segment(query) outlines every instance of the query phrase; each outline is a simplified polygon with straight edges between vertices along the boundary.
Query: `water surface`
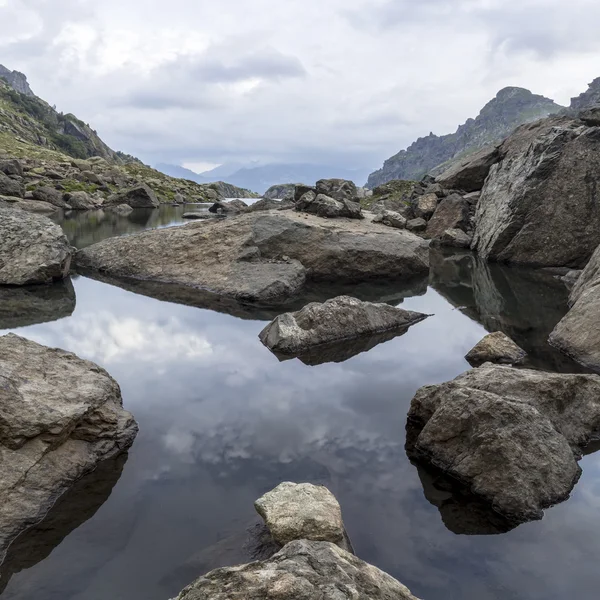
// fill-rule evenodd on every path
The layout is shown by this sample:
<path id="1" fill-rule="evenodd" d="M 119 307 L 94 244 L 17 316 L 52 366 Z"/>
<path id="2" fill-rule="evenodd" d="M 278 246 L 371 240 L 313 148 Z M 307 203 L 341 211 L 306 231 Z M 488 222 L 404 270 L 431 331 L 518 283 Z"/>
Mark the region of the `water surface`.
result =
<path id="1" fill-rule="evenodd" d="M 127 458 L 109 462 L 66 495 L 44 522 L 16 543 L 0 573 L 3 586 L 2 600 L 166 600 L 204 571 L 241 557 L 246 528 L 256 521 L 252 501 L 285 479 L 326 484 L 340 500 L 349 533 L 358 556 L 391 573 L 425 600 L 561 600 L 565 598 L 596 599 L 600 578 L 596 564 L 600 549 L 600 455 L 591 454 L 582 461 L 584 474 L 570 500 L 547 511 L 544 520 L 525 524 L 506 533 L 495 535 L 408 461 L 404 447 L 406 416 L 411 398 L 420 386 L 445 381 L 470 368 L 462 356 L 490 330 L 503 329 L 530 353 L 533 367 L 569 372 L 579 368 L 546 345 L 547 334 L 566 311 L 567 290 L 551 276 L 483 264 L 467 253 L 450 256 L 434 255 L 431 278 L 404 286 L 382 284 L 359 287 L 357 294 L 435 315 L 404 334 L 344 361 L 309 366 L 298 360 L 279 362 L 257 339 L 269 315 L 245 310 L 238 315 L 225 306 L 221 312 L 161 300 L 84 277 L 48 288 L 3 291 L 0 329 L 10 330 L 39 342 L 68 349 L 105 367 L 121 385 L 126 408 L 134 413 L 141 431 Z M 72 242 L 82 247 L 109 235 L 181 222 L 180 213 L 165 206 L 147 217 L 139 213 L 107 220 L 86 212 L 63 221 Z M 311 289 L 312 298 L 325 297 L 350 289 Z"/>

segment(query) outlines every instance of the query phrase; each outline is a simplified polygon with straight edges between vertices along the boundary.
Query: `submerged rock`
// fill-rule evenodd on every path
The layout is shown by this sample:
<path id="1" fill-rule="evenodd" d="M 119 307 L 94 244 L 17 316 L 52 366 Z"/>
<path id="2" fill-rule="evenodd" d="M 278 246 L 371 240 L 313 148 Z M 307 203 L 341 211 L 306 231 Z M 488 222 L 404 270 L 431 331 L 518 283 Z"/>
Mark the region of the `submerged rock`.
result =
<path id="1" fill-rule="evenodd" d="M 453 381 L 420 389 L 412 400 L 408 419 L 415 429 L 409 453 L 415 459 L 435 466 L 467 486 L 470 491 L 485 501 L 502 516 L 516 523 L 542 518 L 544 509 L 567 499 L 581 472 L 577 462 L 582 450 L 600 428 L 600 377 L 591 375 L 556 374 L 488 364 L 459 376 Z"/>
<path id="2" fill-rule="evenodd" d="M 586 267 L 576 280 L 569 299 L 570 309 L 566 316 L 560 321 L 550 336 L 550 343 L 578 362 L 595 371 L 600 372 L 600 245 Z"/>
<path id="3" fill-rule="evenodd" d="M 299 294 L 307 277 L 316 280 L 361 282 L 376 279 L 409 279 L 429 271 L 429 243 L 404 231 L 383 231 L 377 225 L 357 220 L 331 221 L 290 211 L 268 211 L 241 215 L 235 218 L 188 224 L 182 227 L 153 230 L 125 237 L 108 239 L 80 251 L 77 255 L 77 267 L 118 278 L 158 282 L 187 288 L 191 294 L 209 292 L 243 301 L 276 304 Z"/>
<path id="4" fill-rule="evenodd" d="M 336 544 L 347 551 L 351 551 L 346 535 L 340 506 L 334 495 L 325 486 L 318 486 L 308 483 L 300 484 L 285 482 L 255 501 L 255 508 L 263 519 L 275 542 L 281 546 L 295 540 L 326 541 Z"/>
<path id="5" fill-rule="evenodd" d="M 512 340 L 502 332 L 494 332 L 484 337 L 466 356 L 466 360 L 473 366 L 478 366 L 484 363 L 489 362 L 500 364 L 522 364 L 527 354 Z"/>
<path id="6" fill-rule="evenodd" d="M 340 600 L 345 597 L 360 600 L 417 600 L 407 588 L 389 575 L 331 543 L 300 540 L 289 543 L 269 560 L 256 562 L 245 565 L 215 570 L 199 579 L 181 592 L 176 600 L 230 600 L 234 598 L 242 600 L 276 598 L 280 600 Z"/>
<path id="7" fill-rule="evenodd" d="M 316 346 L 324 344 L 392 330 L 406 330 L 411 326 L 425 319 L 428 315 L 410 311 L 384 304 L 376 304 L 365 302 L 346 296 L 341 296 L 322 303 L 312 303 L 295 313 L 286 313 L 279 316 L 262 331 L 259 336 L 264 345 L 275 353 L 294 355 L 301 354 Z"/>
<path id="8" fill-rule="evenodd" d="M 60 227 L 45 217 L 18 209 L 7 208 L 0 206 L 0 285 L 25 285 L 45 283 L 68 277 L 73 250 Z"/>
<path id="9" fill-rule="evenodd" d="M 100 462 L 119 455 L 131 445 L 137 432 L 137 426 L 131 414 L 123 410 L 119 386 L 103 369 L 68 352 L 45 347 L 10 333 L 0 339 L 0 399 L 4 410 L 0 431 L 0 490 L 3 500 L 0 510 L 0 560 L 4 556 L 11 542 L 24 531 L 41 520 L 60 497 L 80 478 L 95 469 Z"/>

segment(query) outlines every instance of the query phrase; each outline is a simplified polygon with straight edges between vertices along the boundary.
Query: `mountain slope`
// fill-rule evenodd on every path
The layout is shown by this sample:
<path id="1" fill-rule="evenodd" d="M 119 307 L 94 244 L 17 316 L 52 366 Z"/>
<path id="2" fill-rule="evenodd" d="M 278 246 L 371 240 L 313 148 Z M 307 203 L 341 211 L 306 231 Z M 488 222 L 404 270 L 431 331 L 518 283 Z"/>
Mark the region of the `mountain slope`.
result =
<path id="1" fill-rule="evenodd" d="M 570 109 L 574 111 L 582 110 L 596 105 L 600 105 L 600 77 L 592 81 L 589 85 L 587 91 L 574 98 L 571 99 Z"/>
<path id="2" fill-rule="evenodd" d="M 369 175 L 367 187 L 372 188 L 394 179 L 417 180 L 441 165 L 456 158 L 462 157 L 489 144 L 501 141 L 519 125 L 537 120 L 558 112 L 564 108 L 551 100 L 522 88 L 508 87 L 498 92 L 497 96 L 484 107 L 476 119 L 468 119 L 455 133 L 439 137 L 432 133 L 428 136 L 417 140 L 407 150 L 403 150 L 385 162 L 383 168 Z"/>

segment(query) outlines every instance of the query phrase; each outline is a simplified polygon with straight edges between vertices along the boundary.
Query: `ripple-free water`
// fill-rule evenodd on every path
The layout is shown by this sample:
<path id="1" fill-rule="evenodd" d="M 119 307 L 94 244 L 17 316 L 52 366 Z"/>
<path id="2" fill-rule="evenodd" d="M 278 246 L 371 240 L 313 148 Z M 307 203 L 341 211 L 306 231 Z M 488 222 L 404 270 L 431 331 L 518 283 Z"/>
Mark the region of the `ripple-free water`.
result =
<path id="1" fill-rule="evenodd" d="M 252 501 L 284 480 L 327 484 L 340 501 L 348 531 L 358 556 L 391 573 L 424 600 L 550 600 L 574 597 L 584 600 L 596 598 L 600 577 L 596 564 L 600 549 L 600 455 L 588 455 L 582 462 L 584 473 L 570 500 L 547 511 L 544 518 L 499 535 L 464 535 L 461 528 L 476 533 L 479 526 L 451 503 L 450 492 L 433 489 L 408 460 L 404 449 L 406 416 L 412 396 L 420 386 L 445 381 L 470 368 L 462 356 L 488 331 L 502 329 L 530 352 L 535 367 L 566 371 L 579 369 L 546 345 L 547 335 L 566 310 L 567 292 L 558 281 L 538 273 L 486 265 L 468 254 L 449 256 L 433 255 L 431 279 L 406 286 L 406 300 L 397 286 L 371 286 L 372 294 L 409 309 L 435 314 L 403 335 L 343 362 L 308 366 L 297 360 L 279 362 L 257 339 L 265 320 L 235 316 L 161 301 L 81 276 L 48 289 L 3 291 L 0 327 L 44 344 L 70 350 L 105 367 L 121 385 L 125 407 L 135 415 L 141 430 L 127 458 L 107 463 L 69 492 L 41 525 L 17 541 L 0 571 L 3 600 L 167 600 L 206 570 L 240 560 L 245 528 L 256 520 Z M 154 212 L 135 211 L 129 218 L 84 212 L 62 222 L 72 241 L 80 247 L 114 234 L 179 223 L 182 208 L 164 207 Z M 314 291 L 324 297 L 335 292 L 322 289 Z M 359 294 L 369 296 L 369 286 L 362 286 Z"/>

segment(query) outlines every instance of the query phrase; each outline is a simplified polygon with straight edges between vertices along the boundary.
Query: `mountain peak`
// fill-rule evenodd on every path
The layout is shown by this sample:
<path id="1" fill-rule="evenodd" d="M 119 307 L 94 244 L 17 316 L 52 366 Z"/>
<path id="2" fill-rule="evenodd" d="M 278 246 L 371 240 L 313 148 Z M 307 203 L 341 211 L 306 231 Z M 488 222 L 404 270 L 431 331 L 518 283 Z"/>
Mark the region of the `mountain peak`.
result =
<path id="1" fill-rule="evenodd" d="M 572 110 L 579 111 L 594 105 L 600 105 L 600 76 L 591 82 L 588 86 L 588 90 L 576 97 L 572 98 L 570 107 Z"/>
<path id="2" fill-rule="evenodd" d="M 8 84 L 11 87 L 16 91 L 30 97 L 35 96 L 28 83 L 27 78 L 23 73 L 16 71 L 12 71 L 0 64 L 0 77 L 4 79 Z"/>

